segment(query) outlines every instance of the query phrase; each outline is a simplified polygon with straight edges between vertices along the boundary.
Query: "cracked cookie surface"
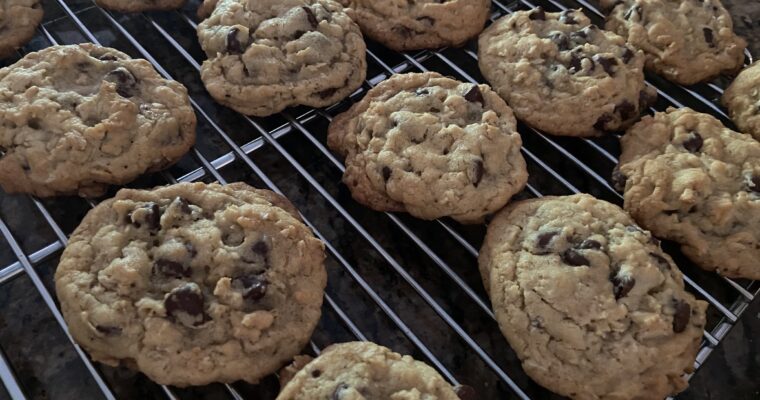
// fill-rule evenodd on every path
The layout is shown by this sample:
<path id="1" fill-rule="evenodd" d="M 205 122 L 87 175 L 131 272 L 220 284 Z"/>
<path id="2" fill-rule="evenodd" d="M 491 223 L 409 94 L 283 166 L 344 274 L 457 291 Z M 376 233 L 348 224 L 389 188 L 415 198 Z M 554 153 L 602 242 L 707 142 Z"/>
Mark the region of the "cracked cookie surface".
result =
<path id="1" fill-rule="evenodd" d="M 732 120 L 737 126 L 741 132 L 751 134 L 755 139 L 760 141 L 760 62 L 756 62 L 741 72 L 736 77 L 725 91 L 721 99 L 722 103 L 727 109 Z"/>
<path id="2" fill-rule="evenodd" d="M 369 91 L 361 101 L 334 119 L 329 127 L 328 146 L 346 158 L 346 169 L 343 179 L 357 201 L 379 211 L 406 211 L 419 218 L 432 219 L 449 216 L 463 223 L 481 222 L 485 215 L 497 211 L 516 193 L 523 188 L 527 180 L 526 164 L 520 152 L 522 141 L 516 130 L 516 122 L 511 110 L 498 95 L 487 86 L 461 82 L 430 72 L 428 73 L 395 75 Z"/>
<path id="3" fill-rule="evenodd" d="M 83 196 L 102 195 L 110 184 L 124 184 L 147 172 L 163 169 L 178 161 L 194 143 L 196 120 L 184 86 L 174 81 L 163 79 L 147 61 L 133 59 L 116 50 L 91 44 L 55 46 L 27 55 L 15 64 L 0 70 L 0 184 L 6 192 L 21 192 L 44 196 L 75 194 Z"/>
<path id="4" fill-rule="evenodd" d="M 42 20 L 44 12 L 41 4 L 39 0 L 4 0 L 0 2 L 0 58 L 6 57 L 12 54 L 15 50 L 29 41 L 34 35 L 37 27 Z"/>
<path id="5" fill-rule="evenodd" d="M 346 97 L 360 86 L 366 75 L 365 44 L 359 28 L 340 4 L 331 0 L 220 0 L 209 17 L 198 26 L 199 42 L 209 58 L 202 65 L 201 77 L 209 93 L 220 103 L 244 114 L 267 117 L 290 106 L 301 105 L 320 107 L 330 105 Z"/>
<path id="6" fill-rule="evenodd" d="M 749 135 L 732 131 L 711 115 L 696 112 L 688 108 L 672 109 L 651 117 L 646 117 L 628 130 L 621 140 L 622 152 L 617 178 L 619 186 L 624 186 L 625 207 L 638 222 L 656 235 L 679 243 L 683 252 L 696 264 L 707 270 L 715 270 L 724 276 L 760 279 L 760 170 L 760 144 Z"/>
<path id="7" fill-rule="evenodd" d="M 645 84 L 643 71 L 644 54 L 628 47 L 622 37 L 598 28 L 579 10 L 569 10 L 559 13 L 544 12 L 540 7 L 532 10 L 515 12 L 496 21 L 481 34 L 479 41 L 479 66 L 483 75 L 514 111 L 517 118 L 536 128 L 551 134 L 570 136 L 594 136 L 622 129 L 637 119 L 643 110 L 656 99 L 656 92 Z"/>
<path id="8" fill-rule="evenodd" d="M 746 41 L 734 33 L 731 16 L 718 0 L 602 0 L 602 6 L 610 10 L 605 27 L 625 37 L 630 45 L 645 52 L 646 56 L 646 67 L 670 80 L 681 84 L 688 85 L 707 80 L 723 72 L 732 72 L 740 68 L 744 59 L 744 52 Z"/>
<path id="9" fill-rule="evenodd" d="M 296 210 L 284 197 L 240 183 L 226 185 L 195 183 L 182 183 L 146 191 L 124 189 L 89 212 L 72 236 L 62 256 L 55 275 L 56 290 L 64 316 L 73 336 L 95 360 L 111 365 L 123 364 L 139 370 L 158 383 L 182 386 L 241 380 L 252 382 L 275 371 L 299 352 L 306 343 L 319 319 L 326 278 L 323 245 L 298 218 Z"/>
<path id="10" fill-rule="evenodd" d="M 659 242 L 633 222 L 630 216 L 617 206 L 584 194 L 564 197 L 547 197 L 519 202 L 505 208 L 490 223 L 479 260 L 479 266 L 501 330 L 520 359 L 527 374 L 538 383 L 555 392 L 574 399 L 659 399 L 681 391 L 688 385 L 682 374 L 692 371 L 704 326 L 706 303 L 685 292 L 681 273 L 668 255 L 659 248 Z"/>
<path id="11" fill-rule="evenodd" d="M 96 4 L 101 7 L 121 12 L 130 13 L 134 12 L 172 10 L 180 8 L 185 4 L 187 0 L 95 0 Z"/>
<path id="12" fill-rule="evenodd" d="M 409 356 L 403 356 L 375 343 L 367 342 L 351 342 L 332 345 L 324 350 L 321 355 L 304 366 L 295 375 L 282 389 L 276 400 L 399 399 L 460 400 L 452 386 L 441 377 L 435 369 Z"/>
<path id="13" fill-rule="evenodd" d="M 367 36 L 396 51 L 412 50 L 450 46 L 460 46 L 481 32 L 490 12 L 491 0 L 411 0 L 389 1 L 363 0 L 340 0 L 342 4 L 355 10 L 356 21 Z"/>

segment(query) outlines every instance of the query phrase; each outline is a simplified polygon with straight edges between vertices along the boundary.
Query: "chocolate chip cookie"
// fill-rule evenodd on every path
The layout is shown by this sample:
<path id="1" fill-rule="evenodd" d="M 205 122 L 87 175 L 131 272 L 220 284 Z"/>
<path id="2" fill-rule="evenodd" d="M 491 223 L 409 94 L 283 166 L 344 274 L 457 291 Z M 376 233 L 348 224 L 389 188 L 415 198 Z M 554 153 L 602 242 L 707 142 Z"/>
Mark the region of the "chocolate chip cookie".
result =
<path id="1" fill-rule="evenodd" d="M 728 110 L 731 118 L 741 132 L 747 133 L 753 135 L 755 139 L 760 140 L 760 62 L 756 62 L 751 66 L 742 71 L 725 91 L 721 99 L 723 104 Z"/>
<path id="2" fill-rule="evenodd" d="M 178 161 L 194 144 L 196 120 L 185 88 L 177 82 L 163 79 L 146 60 L 134 60 L 116 50 L 91 44 L 55 46 L 27 55 L 15 64 L 0 70 L 0 184 L 6 192 L 23 192 L 41 196 L 67 195 L 96 196 L 103 194 L 109 184 L 124 184 L 147 172 L 163 169 Z"/>
<path id="3" fill-rule="evenodd" d="M 580 10 L 569 10 L 559 13 L 549 13 L 540 8 L 517 12 L 501 18 L 484 31 L 479 40 L 479 66 L 484 76 L 513 109 L 517 118 L 536 128 L 555 135 L 574 136 L 594 136 L 622 129 L 637 119 L 642 111 L 656 99 L 656 92 L 645 84 L 643 70 L 644 54 L 627 46 L 623 38 L 613 33 L 598 29 Z"/>
<path id="4" fill-rule="evenodd" d="M 346 97 L 361 85 L 366 75 L 365 44 L 359 28 L 340 4 L 332 0 L 220 0 L 211 15 L 198 26 L 199 41 L 209 59 L 203 63 L 201 77 L 209 93 L 220 103 L 244 114 L 262 116 L 274 114 L 290 106 L 301 105 L 320 107 L 330 105 Z"/>
<path id="5" fill-rule="evenodd" d="M 186 0 L 95 0 L 96 4 L 101 7 L 121 12 L 128 13 L 147 11 L 153 11 L 172 10 L 180 8 L 185 4 Z"/>
<path id="6" fill-rule="evenodd" d="M 378 211 L 406 211 L 419 218 L 432 219 L 448 216 L 463 223 L 481 222 L 484 216 L 503 207 L 513 195 L 523 188 L 527 180 L 526 164 L 519 150 L 522 144 L 511 109 L 488 86 L 464 83 L 430 72 L 428 73 L 394 75 L 368 92 L 364 99 L 333 120 L 329 127 L 328 147 L 346 158 L 346 168 L 343 179 L 357 201 Z"/>
<path id="7" fill-rule="evenodd" d="M 42 20 L 44 11 L 39 0 L 4 0 L 0 2 L 0 58 L 4 58 L 12 54 L 15 50 L 29 41 L 34 35 L 37 27 Z"/>
<path id="8" fill-rule="evenodd" d="M 627 213 L 616 206 L 584 194 L 563 197 L 548 197 L 514 203 L 499 213 L 490 224 L 479 259 L 479 265 L 501 330 L 520 359 L 525 372 L 538 383 L 555 392 L 573 399 L 661 399 L 684 389 L 688 383 L 682 375 L 692 370 L 705 322 L 706 303 L 685 292 L 681 273 L 668 255 L 659 248 L 659 242 L 648 232 L 638 227 Z"/>
<path id="9" fill-rule="evenodd" d="M 731 16 L 718 0 L 602 0 L 602 6 L 610 11 L 604 27 L 625 37 L 630 45 L 645 52 L 646 56 L 646 68 L 674 82 L 689 85 L 710 79 L 724 72 L 731 72 L 739 69 L 743 63 L 746 41 L 734 33 Z"/>
<path id="10" fill-rule="evenodd" d="M 197 11 L 197 15 L 200 19 L 204 19 L 209 17 L 215 8 L 219 0 L 204 0 L 199 6 Z"/>
<path id="11" fill-rule="evenodd" d="M 490 11 L 491 0 L 412 0 L 390 1 L 362 0 L 340 0 L 345 6 L 353 8 L 356 13 L 356 20 L 364 33 L 370 38 L 396 51 L 414 50 L 450 46 L 460 46 L 470 39 L 476 36 L 482 31 Z"/>
<path id="12" fill-rule="evenodd" d="M 725 276 L 760 279 L 760 143 L 748 135 L 732 131 L 711 115 L 699 113 L 687 108 L 671 109 L 651 117 L 646 117 L 628 130 L 621 140 L 622 152 L 616 180 L 624 187 L 625 207 L 640 224 L 660 237 L 678 242 L 683 252 L 696 264 L 707 270 L 714 270 Z"/>
<path id="13" fill-rule="evenodd" d="M 408 356 L 403 356 L 373 342 L 350 342 L 333 345 L 325 349 L 321 355 L 304 366 L 282 389 L 276 400 L 328 400 L 351 399 L 414 399 L 447 400 L 460 400 L 454 388 L 431 367 Z"/>
<path id="14" fill-rule="evenodd" d="M 95 360 L 111 365 L 123 364 L 141 371 L 158 383 L 182 386 L 241 380 L 254 382 L 278 369 L 302 349 L 319 319 L 326 278 L 323 245 L 299 219 L 296 209 L 283 197 L 266 190 L 258 190 L 242 183 L 226 185 L 195 183 L 183 183 L 147 191 L 124 189 L 89 212 L 71 237 L 55 274 L 56 291 L 70 332 Z"/>

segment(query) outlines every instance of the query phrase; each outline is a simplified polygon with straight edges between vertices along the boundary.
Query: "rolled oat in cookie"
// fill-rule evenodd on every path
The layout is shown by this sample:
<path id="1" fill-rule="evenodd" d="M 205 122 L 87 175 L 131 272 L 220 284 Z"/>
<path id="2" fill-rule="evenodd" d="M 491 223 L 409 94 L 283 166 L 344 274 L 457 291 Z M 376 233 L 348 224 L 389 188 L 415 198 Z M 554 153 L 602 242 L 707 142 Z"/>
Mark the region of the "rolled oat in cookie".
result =
<path id="1" fill-rule="evenodd" d="M 349 11 L 333 0 L 220 0 L 209 17 L 199 24 L 197 31 L 200 43 L 209 58 L 202 65 L 201 76 L 208 92 L 220 103 L 244 114 L 259 116 L 267 116 L 281 111 L 287 107 L 301 105 L 320 107 L 330 105 L 348 96 L 361 85 L 366 75 L 365 44 L 359 28 L 352 20 Z"/>
<path id="2" fill-rule="evenodd" d="M 72 235 L 55 273 L 56 290 L 64 317 L 75 340 L 97 361 L 112 365 L 123 364 L 137 369 L 159 384 L 183 386 L 242 380 L 253 383 L 279 369 L 306 345 L 319 319 L 326 280 L 324 246 L 300 220 L 296 209 L 282 196 L 241 183 L 227 184 L 182 183 L 148 190 L 122 190 L 90 211 Z"/>
<path id="3" fill-rule="evenodd" d="M 7 193 L 22 192 L 42 196 L 68 195 L 93 196 L 102 195 L 109 185 L 128 183 L 144 173 L 163 169 L 177 162 L 194 144 L 196 121 L 185 87 L 180 83 L 162 78 L 147 60 L 132 59 L 117 50 L 92 44 L 65 46 L 54 46 L 29 54 L 13 65 L 0 69 L 0 184 Z"/>

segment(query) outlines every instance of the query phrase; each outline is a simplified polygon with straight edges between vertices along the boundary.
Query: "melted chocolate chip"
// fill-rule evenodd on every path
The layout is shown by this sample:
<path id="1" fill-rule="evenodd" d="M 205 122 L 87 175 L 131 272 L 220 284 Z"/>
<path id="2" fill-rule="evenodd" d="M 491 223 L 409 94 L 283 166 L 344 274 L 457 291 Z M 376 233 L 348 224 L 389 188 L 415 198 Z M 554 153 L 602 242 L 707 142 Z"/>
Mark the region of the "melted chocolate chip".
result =
<path id="1" fill-rule="evenodd" d="M 581 254 L 575 249 L 568 249 L 561 254 L 561 258 L 563 262 L 571 266 L 578 266 L 589 265 L 588 259 Z"/>
<path id="2" fill-rule="evenodd" d="M 686 328 L 689 322 L 691 313 L 691 308 L 689 304 L 683 301 L 679 300 L 674 300 L 674 311 L 672 327 L 675 333 L 679 333 L 683 332 Z"/>
<path id="3" fill-rule="evenodd" d="M 399 35 L 404 37 L 407 38 L 411 37 L 413 35 L 413 31 L 405 26 L 398 25 L 393 27 L 392 26 L 391 30 Z"/>
<path id="4" fill-rule="evenodd" d="M 243 52 L 242 44 L 240 42 L 237 37 L 239 30 L 238 28 L 232 28 L 228 33 L 226 39 L 226 49 L 228 53 L 233 54 L 242 54 Z"/>
<path id="5" fill-rule="evenodd" d="M 545 12 L 541 7 L 537 7 L 528 16 L 530 20 L 537 20 L 544 21 L 546 18 Z"/>
<path id="6" fill-rule="evenodd" d="M 186 242 L 185 244 L 185 248 L 190 258 L 194 258 L 197 254 L 197 251 L 193 244 L 189 242 Z"/>
<path id="7" fill-rule="evenodd" d="M 98 59 L 102 61 L 116 61 L 117 59 L 118 58 L 110 54 L 105 54 L 101 56 Z"/>
<path id="8" fill-rule="evenodd" d="M 382 173 L 383 179 L 387 182 L 391 176 L 392 175 L 392 171 L 389 167 L 385 166 L 382 169 Z"/>
<path id="9" fill-rule="evenodd" d="M 192 213 L 192 209 L 190 208 L 190 204 L 188 200 L 182 197 L 177 197 L 174 201 L 178 203 L 179 209 L 182 213 L 186 214 L 190 214 Z"/>
<path id="10" fill-rule="evenodd" d="M 476 102 L 481 104 L 481 106 L 485 106 L 485 101 L 482 93 L 478 85 L 473 85 L 471 89 L 464 95 L 465 100 L 472 103 L 476 103 Z"/>
<path id="11" fill-rule="evenodd" d="M 607 131 L 607 124 L 613 121 L 614 121 L 614 117 L 610 114 L 609 113 L 605 113 L 600 116 L 596 122 L 593 127 L 597 130 L 600 131 Z"/>
<path id="12" fill-rule="evenodd" d="M 191 276 L 191 270 L 186 266 L 181 263 L 169 260 L 163 259 L 159 259 L 155 261 L 153 268 L 153 273 L 162 277 L 178 279 L 189 277 Z"/>
<path id="13" fill-rule="evenodd" d="M 265 241 L 261 240 L 257 242 L 251 248 L 254 253 L 259 255 L 266 258 L 269 252 L 269 247 Z"/>
<path id="14" fill-rule="evenodd" d="M 629 48 L 626 47 L 623 52 L 621 56 L 622 61 L 627 64 L 628 63 L 629 63 L 634 56 L 634 52 Z"/>
<path id="15" fill-rule="evenodd" d="M 146 221 L 150 230 L 157 230 L 160 226 L 160 217 L 161 215 L 159 206 L 155 203 L 151 203 L 148 207 L 150 208 L 150 212 L 147 216 Z"/>
<path id="16" fill-rule="evenodd" d="M 626 296 L 632 289 L 635 285 L 636 281 L 635 278 L 628 276 L 622 276 L 614 274 L 610 277 L 610 281 L 613 285 L 613 293 L 616 300 Z"/>
<path id="17" fill-rule="evenodd" d="M 703 27 L 703 34 L 706 42 L 708 43 L 709 47 L 713 48 L 715 47 L 713 30 L 707 27 Z"/>
<path id="18" fill-rule="evenodd" d="M 329 88 L 318 92 L 319 97 L 322 99 L 326 99 L 331 97 L 337 92 L 338 88 Z"/>
<path id="19" fill-rule="evenodd" d="M 602 250 L 602 244 L 598 241 L 591 239 L 586 239 L 578 246 L 578 249 Z"/>
<path id="20" fill-rule="evenodd" d="M 476 400 L 478 397 L 476 390 L 472 387 L 468 385 L 461 385 L 461 384 L 454 387 L 454 391 L 460 400 Z"/>
<path id="21" fill-rule="evenodd" d="M 582 68 L 582 64 L 581 61 L 583 60 L 574 54 L 571 54 L 569 62 L 569 66 L 568 70 L 573 73 L 579 72 Z"/>
<path id="22" fill-rule="evenodd" d="M 116 92 L 121 96 L 127 98 L 133 97 L 137 89 L 137 81 L 133 74 L 127 69 L 123 67 L 119 67 L 105 75 L 104 79 L 107 81 L 112 82 L 116 84 Z"/>
<path id="23" fill-rule="evenodd" d="M 263 298 L 266 294 L 268 283 L 265 279 L 258 276 L 242 276 L 235 279 L 242 284 L 243 288 L 243 297 L 249 300 L 257 301 Z"/>
<path id="24" fill-rule="evenodd" d="M 111 326 L 96 325 L 95 328 L 97 331 L 108 336 L 113 336 L 121 334 L 123 328 Z"/>
<path id="25" fill-rule="evenodd" d="M 593 60 L 600 65 L 601 65 L 605 72 L 611 76 L 614 76 L 614 71 L 613 67 L 617 66 L 617 61 L 615 58 L 603 56 L 598 54 L 593 56 Z"/>
<path id="26" fill-rule="evenodd" d="M 636 116 L 636 106 L 632 104 L 626 100 L 622 100 L 624 101 L 616 106 L 614 112 L 620 116 L 623 121 L 627 120 Z"/>
<path id="27" fill-rule="evenodd" d="M 548 250 L 550 244 L 555 237 L 559 235 L 559 231 L 548 231 L 540 233 L 537 237 L 537 245 L 540 250 Z M 539 254 L 545 254 L 550 251 L 545 251 Z"/>
<path id="28" fill-rule="evenodd" d="M 612 172 L 611 179 L 612 185 L 614 189 L 620 192 L 624 192 L 626 184 L 627 178 L 620 170 L 619 165 L 616 165 Z"/>
<path id="29" fill-rule="evenodd" d="M 426 23 L 427 25 L 431 25 L 431 26 L 435 23 L 435 19 L 431 17 L 425 16 L 416 18 L 418 21 Z"/>
<path id="30" fill-rule="evenodd" d="M 197 290 L 195 290 L 194 285 L 197 289 L 197 286 L 192 284 L 185 284 L 185 285 L 178 287 L 171 291 L 164 301 L 164 305 L 168 316 L 176 319 L 180 313 L 184 313 L 194 317 L 195 316 L 203 316 L 204 300 L 203 295 Z"/>
<path id="31" fill-rule="evenodd" d="M 574 11 L 572 10 L 566 10 L 561 12 L 559 17 L 559 21 L 566 24 L 573 25 L 578 23 L 576 19 L 574 17 Z"/>
<path id="32" fill-rule="evenodd" d="M 703 140 L 700 134 L 696 132 L 691 132 L 686 140 L 682 144 L 685 149 L 692 153 L 695 153 L 701 150 L 703 144 Z"/>
<path id="33" fill-rule="evenodd" d="M 570 42 L 568 37 L 564 32 L 555 31 L 548 35 L 548 37 L 551 41 L 557 45 L 559 51 L 567 51 L 570 47 Z"/>
<path id="34" fill-rule="evenodd" d="M 656 253 L 652 252 L 648 253 L 654 260 L 656 264 L 660 270 L 665 271 L 670 270 L 671 266 L 668 260 L 664 257 Z"/>
<path id="35" fill-rule="evenodd" d="M 484 174 L 484 164 L 482 160 L 476 160 L 473 165 L 474 173 L 472 179 L 473 184 L 476 188 L 477 187 L 481 181 Z"/>
<path id="36" fill-rule="evenodd" d="M 747 191 L 756 193 L 760 193 L 760 176 L 756 175 L 746 176 L 745 184 Z"/>
<path id="37" fill-rule="evenodd" d="M 306 14 L 309 23 L 312 27 L 312 29 L 316 28 L 318 25 L 318 21 L 315 14 L 314 13 L 309 7 L 303 6 L 302 8 Z"/>
<path id="38" fill-rule="evenodd" d="M 331 399 L 332 400 L 342 400 L 343 396 L 343 394 L 349 387 L 348 385 L 344 383 L 340 383 L 336 388 L 332 394 Z"/>

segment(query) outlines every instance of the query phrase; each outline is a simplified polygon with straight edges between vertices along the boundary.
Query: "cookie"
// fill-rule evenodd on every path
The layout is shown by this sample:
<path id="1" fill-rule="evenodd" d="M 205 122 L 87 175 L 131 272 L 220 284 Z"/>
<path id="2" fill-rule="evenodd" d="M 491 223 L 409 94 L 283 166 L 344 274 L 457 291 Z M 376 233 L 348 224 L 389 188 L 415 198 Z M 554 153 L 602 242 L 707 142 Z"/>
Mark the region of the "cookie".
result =
<path id="1" fill-rule="evenodd" d="M 357 201 L 378 211 L 406 211 L 418 218 L 432 219 L 448 216 L 463 223 L 480 223 L 484 216 L 503 207 L 512 196 L 523 188 L 527 180 L 526 164 L 519 150 L 522 144 L 511 109 L 488 86 L 464 83 L 430 72 L 428 73 L 395 75 L 371 89 L 363 99 L 331 121 L 327 141 L 330 148 L 345 158 L 346 168 L 343 179 Z"/>
<path id="2" fill-rule="evenodd" d="M 202 66 L 201 77 L 209 93 L 220 103 L 244 114 L 266 117 L 290 106 L 301 105 L 320 107 L 331 105 L 344 98 L 360 87 L 366 75 L 365 43 L 358 27 L 340 4 L 332 0 L 220 0 L 212 14 L 198 26 L 198 36 L 202 47 L 209 58 Z"/>
<path id="3" fill-rule="evenodd" d="M 102 195 L 110 184 L 124 184 L 144 173 L 163 169 L 178 161 L 194 144 L 196 120 L 186 90 L 180 83 L 162 78 L 147 61 L 133 59 L 116 50 L 91 44 L 67 46 L 55 46 L 30 54 L 11 66 L 0 69 L 0 185 L 9 193 L 22 192 L 42 196 L 68 195 L 93 196 Z"/>
<path id="4" fill-rule="evenodd" d="M 625 208 L 638 222 L 656 235 L 679 243 L 683 252 L 696 264 L 707 270 L 714 270 L 725 276 L 760 279 L 760 170 L 760 144 L 749 135 L 732 131 L 711 115 L 699 113 L 687 108 L 672 109 L 647 117 L 632 127 L 621 139 L 622 152 L 617 179 L 624 188 Z"/>
<path id="5" fill-rule="evenodd" d="M 526 373 L 539 384 L 559 394 L 574 399 L 660 399 L 685 389 L 688 381 L 682 375 L 692 371 L 705 323 L 706 303 L 685 292 L 682 275 L 669 256 L 660 249 L 658 241 L 634 223 L 630 216 L 616 206 L 584 194 L 563 197 L 547 197 L 515 203 L 499 213 L 490 224 L 479 257 L 479 265 L 500 328 L 520 360 Z"/>
<path id="6" fill-rule="evenodd" d="M 64 317 L 74 338 L 96 360 L 109 365 L 123 364 L 139 370 L 158 383 L 182 386 L 241 380 L 253 383 L 278 369 L 305 346 L 319 318 L 326 278 L 324 246 L 300 220 L 296 209 L 282 196 L 241 183 L 226 185 L 195 183 L 181 183 L 146 191 L 124 189 L 89 212 L 72 236 L 55 273 L 56 290 Z"/>
<path id="7" fill-rule="evenodd" d="M 643 71 L 644 55 L 626 46 L 624 39 L 616 34 L 598 29 L 580 10 L 569 10 L 559 13 L 546 12 L 539 7 L 528 11 L 519 11 L 501 18 L 484 31 L 479 40 L 479 67 L 484 76 L 513 109 L 517 118 L 538 129 L 554 135 L 573 136 L 594 136 L 622 129 L 634 121 L 656 98 L 656 91 L 645 84 Z"/>
<path id="8" fill-rule="evenodd" d="M 491 0 L 455 0 L 443 1 L 435 0 L 395 1 L 357 0 L 340 0 L 347 7 L 354 8 L 357 23 L 368 37 L 396 51 L 416 50 L 449 46 L 458 47 L 481 32 L 489 15 Z"/>
<path id="9" fill-rule="evenodd" d="M 323 351 L 320 356 L 308 363 L 284 386 L 276 399 L 283 400 L 400 399 L 460 400 L 452 386 L 431 367 L 408 356 L 403 356 L 373 342 L 349 342 L 330 346 Z"/>
<path id="10" fill-rule="evenodd" d="M 34 36 L 37 27 L 42 20 L 44 12 L 41 4 L 39 0 L 5 0 L 0 3 L 0 58 L 4 58 L 12 54 L 16 49 L 25 44 Z"/>
<path id="11" fill-rule="evenodd" d="M 727 109 L 731 118 L 741 132 L 751 134 L 755 139 L 760 140 L 760 62 L 756 62 L 751 66 L 742 71 L 725 91 L 721 99 L 723 104 Z"/>
<path id="12" fill-rule="evenodd" d="M 130 13 L 146 11 L 153 11 L 172 10 L 180 8 L 186 3 L 186 0 L 95 0 L 95 2 L 98 6 L 112 10 L 126 13 Z"/>
<path id="13" fill-rule="evenodd" d="M 197 12 L 197 16 L 201 19 L 205 19 L 209 17 L 215 8 L 219 0 L 204 0 L 199 6 Z"/>
<path id="14" fill-rule="evenodd" d="M 606 29 L 613 31 L 625 37 L 629 44 L 635 48 L 643 50 L 646 55 L 646 68 L 674 82 L 685 85 L 689 85 L 710 79 L 722 73 L 737 71 L 743 63 L 746 41 L 734 33 L 731 16 L 718 0 L 602 0 L 602 6 L 610 11 L 605 24 Z"/>

